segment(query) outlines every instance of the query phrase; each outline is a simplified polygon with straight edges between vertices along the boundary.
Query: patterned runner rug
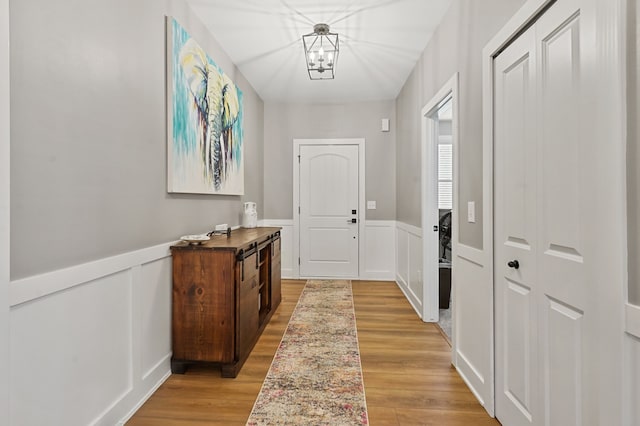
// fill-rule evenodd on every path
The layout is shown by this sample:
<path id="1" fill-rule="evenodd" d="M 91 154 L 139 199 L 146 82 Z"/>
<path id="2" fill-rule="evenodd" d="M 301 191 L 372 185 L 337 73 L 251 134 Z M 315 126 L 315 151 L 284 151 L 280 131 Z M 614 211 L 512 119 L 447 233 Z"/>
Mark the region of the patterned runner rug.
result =
<path id="1" fill-rule="evenodd" d="M 351 282 L 343 280 L 311 280 L 307 283 L 292 315 L 247 423 L 248 426 L 261 425 L 368 425 L 368 420 L 353 303 Z"/>

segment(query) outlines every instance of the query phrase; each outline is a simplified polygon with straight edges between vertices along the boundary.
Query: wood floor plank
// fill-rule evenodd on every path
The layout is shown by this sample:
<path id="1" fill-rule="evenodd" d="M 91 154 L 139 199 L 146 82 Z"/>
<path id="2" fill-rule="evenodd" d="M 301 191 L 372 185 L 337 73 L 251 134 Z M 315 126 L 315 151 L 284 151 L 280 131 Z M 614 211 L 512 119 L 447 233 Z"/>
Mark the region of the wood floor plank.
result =
<path id="1" fill-rule="evenodd" d="M 423 323 L 417 316 L 396 284 L 392 282 L 353 281 L 354 302 L 363 374 L 370 424 L 395 426 L 416 425 L 500 425 L 497 421 L 488 416 L 451 365 L 450 347 L 434 325 Z M 172 375 L 126 424 L 133 426 L 161 426 L 244 425 L 249 415 L 294 308 L 305 284 L 305 280 L 282 280 L 282 302 L 236 379 L 222 379 L 219 371 L 209 367 L 193 366 L 183 375 Z"/>

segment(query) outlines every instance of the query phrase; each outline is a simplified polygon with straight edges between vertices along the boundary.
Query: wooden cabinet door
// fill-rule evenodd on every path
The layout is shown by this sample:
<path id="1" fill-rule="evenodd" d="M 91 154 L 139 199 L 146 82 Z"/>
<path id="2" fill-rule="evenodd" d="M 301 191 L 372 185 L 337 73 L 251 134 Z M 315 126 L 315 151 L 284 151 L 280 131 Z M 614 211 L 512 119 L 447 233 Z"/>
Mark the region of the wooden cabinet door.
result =
<path id="1" fill-rule="evenodd" d="M 233 251 L 181 250 L 173 253 L 173 317 L 172 324 L 173 358 L 177 360 L 188 360 L 222 362 L 233 362 L 235 301 L 233 288 L 235 259 Z"/>
<path id="2" fill-rule="evenodd" d="M 274 310 L 278 307 L 281 301 L 281 240 L 279 236 L 274 238 L 271 247 L 271 256 L 272 256 L 270 268 L 271 268 L 271 309 Z"/>
<path id="3" fill-rule="evenodd" d="M 258 332 L 259 323 L 258 288 L 258 269 L 256 266 L 256 252 L 242 261 L 238 261 L 237 268 L 239 302 L 237 312 L 237 358 L 250 351 Z"/>

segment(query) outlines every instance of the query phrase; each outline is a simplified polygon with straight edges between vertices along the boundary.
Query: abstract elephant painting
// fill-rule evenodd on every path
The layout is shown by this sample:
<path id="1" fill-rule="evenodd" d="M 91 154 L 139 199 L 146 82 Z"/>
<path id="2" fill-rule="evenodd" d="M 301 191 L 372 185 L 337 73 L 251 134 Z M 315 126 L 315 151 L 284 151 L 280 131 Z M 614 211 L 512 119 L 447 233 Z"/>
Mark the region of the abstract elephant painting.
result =
<path id="1" fill-rule="evenodd" d="M 168 138 L 168 192 L 234 195 L 244 195 L 243 126 L 242 93 L 201 47 L 174 18 L 167 18 L 167 34 Z"/>

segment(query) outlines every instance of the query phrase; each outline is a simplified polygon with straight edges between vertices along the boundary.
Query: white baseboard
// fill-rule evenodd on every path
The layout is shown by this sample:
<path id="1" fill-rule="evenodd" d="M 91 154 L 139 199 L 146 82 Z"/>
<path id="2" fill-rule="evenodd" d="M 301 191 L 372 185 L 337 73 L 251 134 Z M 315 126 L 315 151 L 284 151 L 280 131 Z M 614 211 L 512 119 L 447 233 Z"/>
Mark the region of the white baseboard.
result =
<path id="1" fill-rule="evenodd" d="M 406 283 L 400 276 L 396 276 L 395 282 L 403 293 L 418 316 L 422 319 L 422 303 L 419 299 L 412 291 Z"/>
<path id="2" fill-rule="evenodd" d="M 154 386 L 150 388 L 140 401 L 121 419 L 117 423 L 118 426 L 124 426 L 143 405 L 171 375 L 171 371 L 167 371 L 164 375 Z"/>

